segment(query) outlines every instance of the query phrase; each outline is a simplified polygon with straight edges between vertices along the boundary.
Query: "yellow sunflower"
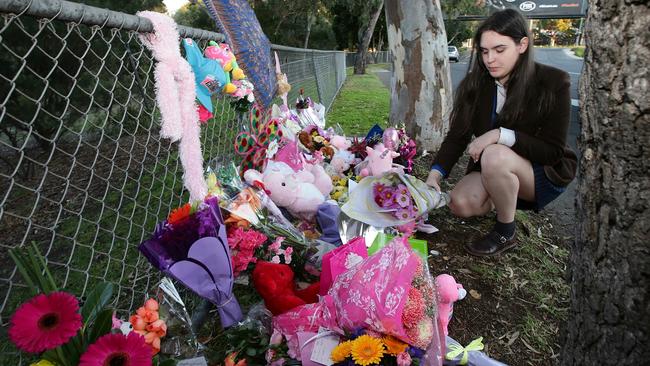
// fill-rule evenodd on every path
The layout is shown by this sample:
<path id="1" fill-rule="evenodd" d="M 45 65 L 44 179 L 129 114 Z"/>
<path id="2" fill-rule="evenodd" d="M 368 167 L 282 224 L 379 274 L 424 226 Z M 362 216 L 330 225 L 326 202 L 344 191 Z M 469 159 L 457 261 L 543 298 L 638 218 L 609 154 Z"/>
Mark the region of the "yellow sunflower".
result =
<path id="1" fill-rule="evenodd" d="M 386 353 L 393 355 L 397 355 L 404 352 L 406 349 L 408 345 L 405 343 L 394 337 L 390 336 L 385 336 L 382 340 L 386 348 Z"/>
<path id="2" fill-rule="evenodd" d="M 362 335 L 353 341 L 351 349 L 352 358 L 357 365 L 366 366 L 372 364 L 379 364 L 384 353 L 384 346 L 381 340 L 367 335 Z"/>
<path id="3" fill-rule="evenodd" d="M 351 341 L 346 341 L 341 343 L 333 349 L 330 356 L 331 360 L 335 363 L 343 362 L 346 358 L 350 356 L 352 343 Z"/>

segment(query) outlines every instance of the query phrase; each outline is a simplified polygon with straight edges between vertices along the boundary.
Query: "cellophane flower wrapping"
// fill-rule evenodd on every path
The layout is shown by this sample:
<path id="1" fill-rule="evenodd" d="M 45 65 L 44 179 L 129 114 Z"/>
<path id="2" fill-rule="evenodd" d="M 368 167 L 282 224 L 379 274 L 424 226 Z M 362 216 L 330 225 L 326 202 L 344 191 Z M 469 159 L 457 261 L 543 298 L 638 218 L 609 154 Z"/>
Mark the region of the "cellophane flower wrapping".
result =
<path id="1" fill-rule="evenodd" d="M 197 340 L 195 335 L 192 330 L 192 320 L 180 295 L 171 279 L 167 278 L 163 278 L 154 292 L 156 299 L 160 305 L 161 316 L 165 320 L 167 327 L 167 333 L 166 337 L 161 344 L 161 353 L 172 356 L 177 357 L 189 358 L 198 355 L 202 351 L 203 347 Z"/>
<path id="2" fill-rule="evenodd" d="M 442 207 L 446 204 L 446 197 L 432 188 L 427 186 L 424 182 L 410 175 L 391 172 L 379 177 L 369 176 L 363 179 L 359 183 L 349 194 L 349 200 L 340 209 L 349 217 L 375 227 L 381 228 L 404 225 L 409 223 L 434 209 Z M 380 200 L 375 199 L 377 190 L 381 186 L 394 190 L 407 198 L 405 208 L 398 202 L 393 206 L 393 197 Z M 405 187 L 408 192 L 408 196 L 400 193 L 401 187 Z M 379 202 L 385 202 L 386 206 L 380 206 Z"/>
<path id="3" fill-rule="evenodd" d="M 359 329 L 365 329 L 392 336 L 412 345 L 426 350 L 423 365 L 442 365 L 442 354 L 437 325 L 437 302 L 434 281 L 429 272 L 427 264 L 410 248 L 403 237 L 399 237 L 375 254 L 336 278 L 327 295 L 322 297 L 319 303 L 305 305 L 274 318 L 274 327 L 286 337 L 289 343 L 296 342 L 296 333 L 300 331 L 318 332 L 319 327 L 324 327 L 342 334 Z"/>

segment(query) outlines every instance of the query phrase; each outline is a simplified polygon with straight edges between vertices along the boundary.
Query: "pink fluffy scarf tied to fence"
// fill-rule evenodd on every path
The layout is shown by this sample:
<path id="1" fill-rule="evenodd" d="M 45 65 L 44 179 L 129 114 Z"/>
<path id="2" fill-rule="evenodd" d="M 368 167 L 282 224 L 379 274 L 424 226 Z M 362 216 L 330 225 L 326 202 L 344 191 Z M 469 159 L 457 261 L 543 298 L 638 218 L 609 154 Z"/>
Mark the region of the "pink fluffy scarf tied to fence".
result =
<path id="1" fill-rule="evenodd" d="M 199 115 L 195 102 L 196 96 L 194 77 L 191 67 L 181 55 L 180 50 L 180 38 L 174 21 L 164 14 L 148 11 L 137 12 L 137 16 L 151 20 L 155 32 L 140 34 L 140 40 L 152 53 L 157 62 L 154 75 L 157 103 L 161 113 L 161 137 L 168 138 L 173 142 L 179 141 L 179 151 L 180 159 L 184 169 L 184 185 L 189 192 L 191 201 L 203 200 L 207 193 L 207 185 L 203 175 L 203 158 L 201 153 Z"/>

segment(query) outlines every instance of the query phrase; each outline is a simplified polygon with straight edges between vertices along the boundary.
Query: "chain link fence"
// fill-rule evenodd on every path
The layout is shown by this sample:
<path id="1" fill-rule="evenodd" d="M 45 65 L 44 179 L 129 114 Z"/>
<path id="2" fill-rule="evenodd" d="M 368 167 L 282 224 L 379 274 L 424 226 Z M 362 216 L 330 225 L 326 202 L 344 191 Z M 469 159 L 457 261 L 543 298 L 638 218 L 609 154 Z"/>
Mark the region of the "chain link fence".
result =
<path id="1" fill-rule="evenodd" d="M 373 52 L 368 52 L 366 55 L 366 64 L 379 64 L 388 63 L 392 65 L 392 56 L 390 51 L 377 51 Z M 354 67 L 357 55 L 356 53 L 352 52 L 346 54 L 346 63 L 347 67 Z"/>
<path id="2" fill-rule="evenodd" d="M 9 249 L 36 242 L 60 286 L 81 297 L 98 282 L 109 281 L 116 285 L 116 305 L 122 316 L 142 303 L 146 292 L 156 284 L 160 276 L 137 251 L 137 245 L 149 236 L 157 222 L 165 218 L 171 209 L 188 200 L 188 194 L 184 190 L 177 146 L 159 136 L 160 116 L 155 99 L 152 56 L 139 41 L 138 33 L 152 31 L 151 22 L 136 16 L 59 0 L 37 1 L 1 1 L 0 4 L 0 146 L 0 324 L 0 365 L 19 365 L 25 362 L 7 339 L 7 325 L 13 310 L 30 295 L 8 254 Z M 294 100 L 300 88 L 329 108 L 345 79 L 345 56 L 343 52 L 314 51 L 274 46 L 292 86 L 290 101 Z M 227 99 L 217 98 L 215 102 L 215 118 L 202 128 L 202 148 L 205 161 L 234 160 L 233 138 L 241 128 L 234 110 Z M 210 40 L 222 40 L 221 34 L 179 26 L 181 37 L 192 37 L 203 47 Z"/>

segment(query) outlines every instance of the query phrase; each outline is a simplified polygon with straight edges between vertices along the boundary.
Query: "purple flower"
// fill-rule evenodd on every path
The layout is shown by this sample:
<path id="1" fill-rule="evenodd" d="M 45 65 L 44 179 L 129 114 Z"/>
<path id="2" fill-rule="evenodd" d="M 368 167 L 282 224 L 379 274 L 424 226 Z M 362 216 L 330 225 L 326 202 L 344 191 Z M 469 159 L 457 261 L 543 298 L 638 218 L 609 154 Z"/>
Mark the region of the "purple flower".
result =
<path id="1" fill-rule="evenodd" d="M 407 220 L 412 218 L 412 214 L 410 210 L 408 209 L 398 209 L 395 213 L 396 218 L 399 220 Z"/>
<path id="2" fill-rule="evenodd" d="M 410 195 L 406 194 L 405 194 L 400 191 L 396 196 L 396 200 L 400 207 L 405 208 L 411 205 L 411 199 Z"/>
<path id="3" fill-rule="evenodd" d="M 373 195 L 378 196 L 376 195 L 380 195 L 385 189 L 387 189 L 386 185 L 378 182 L 373 185 Z"/>
<path id="4" fill-rule="evenodd" d="M 406 185 L 402 184 L 399 184 L 397 187 L 397 189 L 398 193 L 411 196 L 410 195 L 410 193 Z"/>
<path id="5" fill-rule="evenodd" d="M 382 198 L 387 201 L 393 201 L 395 194 L 396 193 L 394 188 L 385 188 L 381 193 Z"/>

